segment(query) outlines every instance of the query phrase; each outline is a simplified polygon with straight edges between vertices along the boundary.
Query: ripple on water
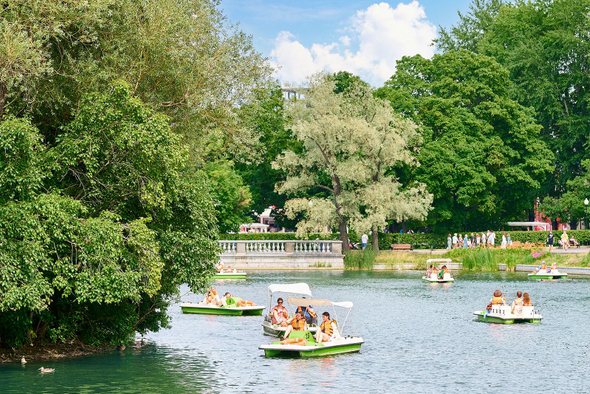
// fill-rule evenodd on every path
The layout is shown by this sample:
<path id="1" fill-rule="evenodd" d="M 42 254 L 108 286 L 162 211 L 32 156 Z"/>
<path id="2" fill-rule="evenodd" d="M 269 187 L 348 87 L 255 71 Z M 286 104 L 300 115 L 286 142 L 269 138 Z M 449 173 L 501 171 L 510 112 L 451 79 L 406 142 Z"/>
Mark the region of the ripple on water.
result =
<path id="1" fill-rule="evenodd" d="M 40 375 L 37 370 L 41 365 L 32 361 L 24 368 L 19 365 L 0 366 L 1 393 L 21 393 L 24 386 L 31 393 L 81 392 L 86 393 L 141 393 L 146 392 L 179 393 L 271 392 L 296 393 L 304 386 L 319 392 L 365 392 L 374 391 L 436 393 L 441 391 L 472 392 L 584 392 L 587 386 L 590 328 L 587 317 L 590 281 L 579 279 L 553 282 L 529 281 L 525 274 L 503 273 L 458 273 L 457 282 L 449 285 L 427 284 L 421 282 L 422 272 L 254 272 L 247 281 L 226 281 L 217 283 L 217 288 L 265 305 L 267 301 L 267 286 L 272 283 L 308 282 L 317 298 L 354 301 L 355 305 L 349 329 L 365 338 L 362 353 L 308 360 L 265 358 L 257 346 L 272 339 L 262 334 L 261 317 L 239 317 L 183 315 L 178 306 L 171 307 L 172 328 L 146 336 L 151 344 L 140 350 L 45 363 L 45 367 L 57 368 L 53 375 Z M 517 290 L 529 292 L 534 303 L 541 308 L 544 319 L 541 325 L 494 325 L 474 322 L 472 311 L 484 308 L 494 289 L 501 289 L 511 301 Z M 200 301 L 202 296 L 189 293 L 182 301 Z"/>

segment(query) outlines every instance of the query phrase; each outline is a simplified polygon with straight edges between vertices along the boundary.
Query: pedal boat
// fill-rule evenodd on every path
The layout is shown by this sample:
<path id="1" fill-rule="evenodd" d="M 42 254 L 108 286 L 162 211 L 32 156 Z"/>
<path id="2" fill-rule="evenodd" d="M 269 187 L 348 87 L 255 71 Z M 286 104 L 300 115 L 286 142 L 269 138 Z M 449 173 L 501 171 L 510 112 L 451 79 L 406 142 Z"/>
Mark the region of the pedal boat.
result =
<path id="1" fill-rule="evenodd" d="M 306 283 L 296 283 L 294 284 L 272 284 L 268 286 L 269 302 L 269 314 L 265 316 L 262 326 L 265 334 L 277 337 L 282 338 L 287 328 L 277 324 L 273 324 L 270 315 L 273 305 L 273 299 L 276 293 L 304 296 L 312 298 L 312 291 Z M 318 326 L 312 326 L 308 328 L 312 333 L 316 332 Z M 290 304 L 288 310 L 292 307 Z M 296 309 L 293 306 L 293 311 Z M 287 304 L 289 299 L 287 298 Z"/>
<path id="2" fill-rule="evenodd" d="M 541 323 L 542 317 L 539 310 L 535 310 L 533 306 L 523 306 L 522 314 L 515 314 L 511 313 L 511 307 L 508 305 L 493 305 L 491 311 L 487 312 L 486 310 L 482 311 L 475 311 L 473 314 L 477 317 L 477 321 L 490 323 L 505 324 L 530 323 L 534 323 L 536 324 Z"/>
<path id="3" fill-rule="evenodd" d="M 530 279 L 558 279 L 567 277 L 567 273 L 560 273 L 557 268 L 549 270 L 541 269 L 535 272 L 527 274 Z"/>
<path id="4" fill-rule="evenodd" d="M 247 306 L 243 307 L 233 306 L 224 306 L 222 307 L 210 304 L 202 303 L 182 303 L 180 306 L 183 314 L 196 314 L 217 315 L 240 316 L 260 316 L 265 308 L 264 306 Z"/>
<path id="5" fill-rule="evenodd" d="M 265 351 L 265 357 L 298 357 L 302 358 L 319 357 L 342 354 L 359 352 L 364 341 L 360 336 L 351 336 L 342 338 L 336 338 L 329 342 L 317 343 L 312 333 L 308 331 L 293 331 L 288 338 L 303 338 L 308 342 L 303 346 L 295 344 L 281 345 L 280 340 L 267 345 L 261 345 L 259 348 Z"/>
<path id="6" fill-rule="evenodd" d="M 429 276 L 424 276 L 423 275 L 422 280 L 427 283 L 449 283 L 454 282 L 454 278 L 452 277 L 450 273 L 445 273 L 442 279 L 437 277 L 437 273 L 433 273 Z"/>
<path id="7" fill-rule="evenodd" d="M 248 273 L 244 272 L 240 272 L 234 271 L 230 272 L 220 271 L 222 272 L 215 273 L 213 277 L 213 279 L 246 279 Z"/>
<path id="8" fill-rule="evenodd" d="M 338 325 L 339 332 L 332 341 L 319 343 L 315 341 L 314 334 L 309 331 L 294 331 L 290 333 L 289 338 L 301 338 L 306 341 L 305 345 L 291 344 L 281 344 L 281 341 L 275 341 L 269 344 L 262 345 L 258 348 L 265 351 L 265 357 L 297 357 L 306 358 L 359 352 L 364 341 L 360 336 L 350 336 L 342 337 L 339 333 L 343 331 L 350 312 L 353 306 L 352 302 L 333 302 L 323 299 L 313 299 L 297 298 L 289 297 L 289 303 L 298 306 L 304 306 L 311 305 L 316 309 L 321 306 L 331 306 L 333 310 L 332 317 L 338 322 L 335 307 L 345 308 L 347 313 L 343 323 Z"/>

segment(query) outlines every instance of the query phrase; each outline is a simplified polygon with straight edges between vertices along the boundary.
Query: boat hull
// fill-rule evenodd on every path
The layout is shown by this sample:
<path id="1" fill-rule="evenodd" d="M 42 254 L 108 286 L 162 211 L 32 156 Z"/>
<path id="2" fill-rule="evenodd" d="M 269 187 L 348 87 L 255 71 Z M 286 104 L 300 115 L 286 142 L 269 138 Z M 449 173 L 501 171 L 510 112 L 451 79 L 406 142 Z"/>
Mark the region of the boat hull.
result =
<path id="1" fill-rule="evenodd" d="M 528 277 L 531 279 L 558 279 L 567 277 L 567 273 L 560 273 L 558 274 L 528 274 Z"/>
<path id="2" fill-rule="evenodd" d="M 453 278 L 445 279 L 434 279 L 428 278 L 425 276 L 423 276 L 422 279 L 425 283 L 450 283 L 454 282 L 454 280 Z"/>
<path id="3" fill-rule="evenodd" d="M 530 323 L 537 324 L 541 323 L 542 317 L 538 315 L 531 317 L 525 317 L 514 315 L 503 316 L 487 315 L 482 311 L 478 311 L 473 314 L 477 316 L 477 321 L 482 322 L 500 324 L 509 324 Z"/>
<path id="4" fill-rule="evenodd" d="M 280 342 L 275 342 L 270 345 L 263 345 L 259 347 L 265 351 L 265 357 L 286 357 L 305 358 L 320 357 L 343 354 L 359 352 L 364 341 L 359 337 L 352 337 L 350 338 L 346 338 L 336 339 L 332 342 L 302 346 L 294 345 L 281 345 Z"/>
<path id="5" fill-rule="evenodd" d="M 214 274 L 213 278 L 216 279 L 246 279 L 247 275 L 247 273 L 243 272 L 236 272 L 234 273 L 218 273 Z"/>
<path id="6" fill-rule="evenodd" d="M 262 313 L 265 308 L 264 306 L 235 307 L 220 307 L 208 305 L 184 303 L 180 305 L 183 314 L 197 314 L 216 315 L 239 316 L 257 316 L 262 315 Z"/>

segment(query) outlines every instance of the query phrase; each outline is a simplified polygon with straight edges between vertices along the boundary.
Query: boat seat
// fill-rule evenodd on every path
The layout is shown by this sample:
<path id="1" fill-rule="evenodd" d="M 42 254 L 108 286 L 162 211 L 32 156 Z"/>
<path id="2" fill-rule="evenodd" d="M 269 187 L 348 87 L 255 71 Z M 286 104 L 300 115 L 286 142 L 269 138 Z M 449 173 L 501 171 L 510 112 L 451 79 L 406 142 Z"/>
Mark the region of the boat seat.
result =
<path id="1" fill-rule="evenodd" d="M 289 338 L 302 338 L 306 340 L 308 345 L 311 343 L 315 344 L 315 339 L 313 335 L 310 331 L 292 331 L 289 335 L 288 339 Z"/>

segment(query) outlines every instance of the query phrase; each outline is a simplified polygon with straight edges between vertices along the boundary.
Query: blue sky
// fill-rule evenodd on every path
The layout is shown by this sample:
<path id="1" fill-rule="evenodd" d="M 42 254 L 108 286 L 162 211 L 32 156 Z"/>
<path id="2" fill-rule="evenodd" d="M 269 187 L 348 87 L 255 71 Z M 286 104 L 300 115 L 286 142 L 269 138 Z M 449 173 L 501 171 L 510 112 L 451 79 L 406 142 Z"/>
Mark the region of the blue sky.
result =
<path id="1" fill-rule="evenodd" d="M 301 0 L 297 1 L 273 0 L 223 0 L 221 4 L 224 13 L 232 23 L 238 23 L 243 31 L 253 36 L 253 41 L 258 51 L 271 59 L 271 63 L 278 68 L 277 77 L 284 83 L 300 83 L 311 73 L 323 70 L 331 72 L 343 69 L 355 73 L 375 86 L 379 86 L 395 72 L 395 61 L 406 55 L 420 54 L 425 57 L 431 57 L 435 49 L 429 44 L 438 34 L 439 26 L 448 27 L 458 22 L 457 10 L 467 14 L 471 0 L 414 0 L 378 2 L 370 1 Z"/>

